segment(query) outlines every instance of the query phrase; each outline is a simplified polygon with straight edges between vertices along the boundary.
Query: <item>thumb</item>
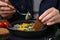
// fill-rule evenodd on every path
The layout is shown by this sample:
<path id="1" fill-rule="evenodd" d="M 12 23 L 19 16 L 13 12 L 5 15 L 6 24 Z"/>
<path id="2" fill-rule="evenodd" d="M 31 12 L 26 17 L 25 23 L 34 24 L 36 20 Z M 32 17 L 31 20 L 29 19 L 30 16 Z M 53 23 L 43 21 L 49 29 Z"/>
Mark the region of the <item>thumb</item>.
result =
<path id="1" fill-rule="evenodd" d="M 9 1 L 7 0 L 4 1 L 7 3 L 9 3 Z"/>

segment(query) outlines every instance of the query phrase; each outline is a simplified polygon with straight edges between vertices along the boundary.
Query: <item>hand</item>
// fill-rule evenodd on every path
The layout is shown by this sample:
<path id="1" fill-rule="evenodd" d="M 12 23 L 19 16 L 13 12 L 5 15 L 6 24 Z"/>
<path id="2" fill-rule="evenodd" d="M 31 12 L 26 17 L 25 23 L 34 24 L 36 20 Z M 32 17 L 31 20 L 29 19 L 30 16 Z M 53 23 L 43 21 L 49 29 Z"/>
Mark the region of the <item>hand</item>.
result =
<path id="1" fill-rule="evenodd" d="M 40 21 L 47 25 L 52 25 L 56 23 L 60 23 L 60 15 L 59 10 L 53 7 L 49 9 L 44 12 L 39 18 L 39 20 L 42 20 Z"/>
<path id="2" fill-rule="evenodd" d="M 5 2 L 0 1 L 0 14 L 3 18 L 8 17 L 8 18 L 16 12 L 17 11 L 15 11 L 13 6 Z"/>

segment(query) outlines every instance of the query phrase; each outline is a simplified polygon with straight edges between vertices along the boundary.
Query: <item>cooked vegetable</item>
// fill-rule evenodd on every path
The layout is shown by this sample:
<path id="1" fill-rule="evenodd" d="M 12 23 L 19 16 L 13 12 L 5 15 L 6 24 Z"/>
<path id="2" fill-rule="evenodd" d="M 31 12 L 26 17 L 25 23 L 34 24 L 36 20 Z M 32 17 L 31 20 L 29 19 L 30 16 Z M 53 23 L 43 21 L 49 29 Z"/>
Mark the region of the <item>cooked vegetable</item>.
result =
<path id="1" fill-rule="evenodd" d="M 30 19 L 31 14 L 30 14 L 29 10 L 26 14 L 25 19 L 26 20 Z"/>
<path id="2" fill-rule="evenodd" d="M 18 30 L 25 31 L 34 31 L 33 26 L 32 28 L 32 23 L 24 23 L 20 24 L 15 24 L 14 27 L 15 28 Z"/>

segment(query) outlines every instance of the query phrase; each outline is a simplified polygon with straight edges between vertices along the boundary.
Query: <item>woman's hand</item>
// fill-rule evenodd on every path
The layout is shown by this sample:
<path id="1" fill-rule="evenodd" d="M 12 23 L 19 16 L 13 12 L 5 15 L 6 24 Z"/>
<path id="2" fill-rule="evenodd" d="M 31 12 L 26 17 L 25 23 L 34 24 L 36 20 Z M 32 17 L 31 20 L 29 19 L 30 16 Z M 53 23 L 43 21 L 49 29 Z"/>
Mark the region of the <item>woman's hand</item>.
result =
<path id="1" fill-rule="evenodd" d="M 49 9 L 44 12 L 39 18 L 39 20 L 42 20 L 40 21 L 47 25 L 52 25 L 56 23 L 60 23 L 60 15 L 59 10 L 53 7 Z"/>
<path id="2" fill-rule="evenodd" d="M 3 18 L 8 17 L 8 18 L 16 12 L 14 9 L 14 7 L 12 5 L 7 3 L 9 1 L 4 2 L 0 1 L 0 14 Z"/>

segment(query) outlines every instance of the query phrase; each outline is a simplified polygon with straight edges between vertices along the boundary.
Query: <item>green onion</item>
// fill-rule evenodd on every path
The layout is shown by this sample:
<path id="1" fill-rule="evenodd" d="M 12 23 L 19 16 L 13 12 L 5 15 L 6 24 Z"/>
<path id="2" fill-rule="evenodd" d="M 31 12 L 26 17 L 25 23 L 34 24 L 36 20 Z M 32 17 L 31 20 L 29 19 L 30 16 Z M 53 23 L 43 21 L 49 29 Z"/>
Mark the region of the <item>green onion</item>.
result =
<path id="1" fill-rule="evenodd" d="M 30 11 L 28 11 L 25 17 L 25 20 L 28 20 L 30 18 L 31 14 L 28 12 Z"/>

